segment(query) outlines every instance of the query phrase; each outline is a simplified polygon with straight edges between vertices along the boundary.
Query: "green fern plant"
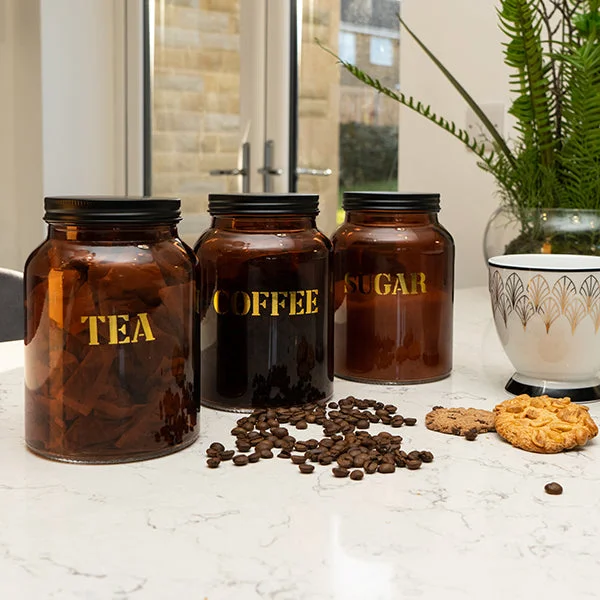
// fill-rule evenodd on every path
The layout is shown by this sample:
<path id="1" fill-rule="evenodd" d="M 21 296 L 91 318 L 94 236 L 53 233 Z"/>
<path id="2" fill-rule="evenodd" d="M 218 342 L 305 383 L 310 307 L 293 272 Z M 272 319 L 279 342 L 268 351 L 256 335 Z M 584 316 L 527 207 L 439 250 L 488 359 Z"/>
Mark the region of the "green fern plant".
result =
<path id="1" fill-rule="evenodd" d="M 501 0 L 498 10 L 499 26 L 506 37 L 504 59 L 511 72 L 510 83 L 513 100 L 508 112 L 516 119 L 515 133 L 510 145 L 499 133 L 475 101 L 450 72 L 399 15 L 401 25 L 450 82 L 480 119 L 486 129 L 489 145 L 480 144 L 464 130 L 432 109 L 429 105 L 403 93 L 396 93 L 354 65 L 344 60 L 326 48 L 350 74 L 362 82 L 413 111 L 442 128 L 475 153 L 480 167 L 494 176 L 502 205 L 520 220 L 524 231 L 531 225 L 527 219 L 533 209 L 551 208 L 600 209 L 600 0 Z"/>

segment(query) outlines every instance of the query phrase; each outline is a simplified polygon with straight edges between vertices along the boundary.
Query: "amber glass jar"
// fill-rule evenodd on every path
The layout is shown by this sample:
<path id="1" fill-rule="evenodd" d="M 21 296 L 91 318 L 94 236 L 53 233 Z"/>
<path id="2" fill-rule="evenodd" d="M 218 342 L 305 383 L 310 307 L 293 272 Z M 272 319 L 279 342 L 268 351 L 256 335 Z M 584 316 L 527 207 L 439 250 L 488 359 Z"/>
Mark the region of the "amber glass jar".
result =
<path id="1" fill-rule="evenodd" d="M 48 237 L 30 256 L 25 267 L 26 309 L 25 360 L 26 423 L 26 444 L 33 451 L 48 458 L 75 462 L 104 463 L 122 462 L 155 457 L 186 447 L 198 437 L 199 392 L 195 327 L 195 255 L 177 237 L 176 224 L 179 220 L 179 199 L 83 198 L 45 198 L 45 220 L 48 224 Z"/>
<path id="2" fill-rule="evenodd" d="M 409 194 L 378 192 L 345 192 L 343 202 L 347 217 L 333 237 L 335 290 L 335 375 L 343 378 L 372 383 L 419 383 L 437 380 L 449 376 L 452 366 L 453 280 L 454 262 L 454 245 L 451 235 L 438 221 L 439 194 Z"/>
<path id="3" fill-rule="evenodd" d="M 331 243 L 316 227 L 315 219 L 318 212 L 318 196 L 293 194 L 224 194 L 209 196 L 209 211 L 213 218 L 212 227 L 203 234 L 196 245 L 200 286 L 202 403 L 215 408 L 234 411 L 243 411 L 261 407 L 277 407 L 302 404 L 331 396 L 333 381 Z"/>

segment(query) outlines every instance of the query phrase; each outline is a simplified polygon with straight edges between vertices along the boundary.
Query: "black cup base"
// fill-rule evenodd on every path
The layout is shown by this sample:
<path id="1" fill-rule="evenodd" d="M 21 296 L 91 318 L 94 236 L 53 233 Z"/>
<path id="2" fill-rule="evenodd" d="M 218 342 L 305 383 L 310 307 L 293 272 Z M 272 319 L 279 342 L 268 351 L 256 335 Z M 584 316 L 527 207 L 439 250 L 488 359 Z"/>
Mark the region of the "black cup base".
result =
<path id="1" fill-rule="evenodd" d="M 546 382 L 542 380 L 537 384 L 524 383 L 511 376 L 504 388 L 509 392 L 515 395 L 527 394 L 531 397 L 545 395 L 556 398 L 565 397 L 569 397 L 572 402 L 588 402 L 600 400 L 600 385 L 591 386 L 578 388 L 574 387 L 568 387 L 560 388 L 552 387 L 551 382 Z"/>

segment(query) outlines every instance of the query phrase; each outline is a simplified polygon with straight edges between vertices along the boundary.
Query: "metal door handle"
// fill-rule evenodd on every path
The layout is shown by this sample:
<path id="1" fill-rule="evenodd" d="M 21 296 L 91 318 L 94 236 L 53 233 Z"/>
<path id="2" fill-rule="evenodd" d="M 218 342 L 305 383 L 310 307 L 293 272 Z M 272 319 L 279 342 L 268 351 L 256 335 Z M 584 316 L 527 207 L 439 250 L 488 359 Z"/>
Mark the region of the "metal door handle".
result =
<path id="1" fill-rule="evenodd" d="M 325 177 L 332 175 L 332 169 L 328 168 L 324 169 L 309 168 L 301 167 L 296 168 L 296 175 L 320 176 Z"/>
<path id="2" fill-rule="evenodd" d="M 283 169 L 275 168 L 272 163 L 273 162 L 274 148 L 274 140 L 266 140 L 264 147 L 264 166 L 257 170 L 263 177 L 263 191 L 266 193 L 272 192 L 273 188 L 271 180 L 271 176 L 279 176 L 283 174 Z"/>
<path id="3" fill-rule="evenodd" d="M 236 176 L 241 175 L 243 176 L 247 174 L 247 171 L 244 169 L 240 169 L 234 168 L 236 169 L 215 169 L 210 171 L 209 174 L 212 176 L 227 176 L 225 175 Z"/>
<path id="4" fill-rule="evenodd" d="M 262 175 L 278 175 L 278 176 L 283 174 L 283 170 L 279 169 L 263 167 L 263 168 L 258 169 L 258 173 Z"/>
<path id="5" fill-rule="evenodd" d="M 247 194 L 250 190 L 250 143 L 245 141 L 242 145 L 242 168 L 226 169 L 214 169 L 209 171 L 210 176 L 242 176 L 242 191 Z"/>

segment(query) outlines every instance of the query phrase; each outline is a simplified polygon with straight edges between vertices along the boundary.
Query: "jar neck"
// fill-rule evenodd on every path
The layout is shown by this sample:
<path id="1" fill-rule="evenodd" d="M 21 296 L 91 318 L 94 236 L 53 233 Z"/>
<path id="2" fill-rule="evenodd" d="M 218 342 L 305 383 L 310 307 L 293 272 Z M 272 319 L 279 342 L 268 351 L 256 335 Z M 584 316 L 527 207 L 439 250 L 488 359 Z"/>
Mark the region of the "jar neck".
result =
<path id="1" fill-rule="evenodd" d="M 157 242 L 178 237 L 176 224 L 149 224 L 145 223 L 119 224 L 109 223 L 105 224 L 91 223 L 82 224 L 68 223 L 48 223 L 48 238 L 52 239 L 72 241 L 117 242 Z"/>
<path id="2" fill-rule="evenodd" d="M 310 215 L 295 215 L 291 214 L 277 215 L 223 215 L 213 216 L 212 227 L 217 229 L 244 232 L 299 231 L 312 229 L 316 228 L 316 216 Z"/>
<path id="3" fill-rule="evenodd" d="M 346 223 L 358 225 L 383 226 L 383 227 L 400 225 L 405 226 L 423 226 L 427 225 L 438 224 L 438 217 L 437 212 L 421 211 L 377 211 L 354 210 L 346 212 Z"/>

